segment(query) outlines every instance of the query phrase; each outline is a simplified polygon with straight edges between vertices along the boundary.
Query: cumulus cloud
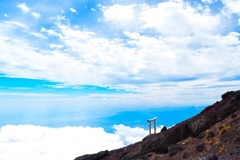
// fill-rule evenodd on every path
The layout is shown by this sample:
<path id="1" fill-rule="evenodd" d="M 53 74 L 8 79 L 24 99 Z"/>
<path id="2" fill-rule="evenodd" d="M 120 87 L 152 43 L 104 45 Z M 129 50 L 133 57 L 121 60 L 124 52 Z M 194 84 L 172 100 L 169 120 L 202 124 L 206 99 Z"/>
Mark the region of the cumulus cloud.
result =
<path id="1" fill-rule="evenodd" d="M 42 27 L 41 30 L 41 32 L 46 32 L 48 30 L 46 28 Z"/>
<path id="2" fill-rule="evenodd" d="M 3 160 L 23 159 L 50 160 L 54 159 L 65 160 L 73 159 L 81 155 L 86 154 L 93 153 L 108 149 L 109 150 L 119 148 L 129 144 L 137 142 L 141 140 L 149 133 L 140 128 L 132 128 L 122 125 L 114 125 L 115 133 L 107 133 L 103 128 L 95 127 L 97 128 L 85 127 L 74 127 L 52 128 L 40 126 L 26 125 L 7 125 L 0 128 L 0 144 L 1 142 L 0 151 L 1 155 L 0 159 Z"/>
<path id="3" fill-rule="evenodd" d="M 234 13 L 240 15 L 240 9 L 239 11 L 240 5 L 240 1 L 236 0 L 222 0 L 222 3 L 226 5 L 225 6 L 228 12 L 229 10 L 230 13 Z"/>
<path id="4" fill-rule="evenodd" d="M 148 132 L 142 128 L 137 128 L 139 127 L 133 128 L 132 128 L 128 126 L 122 125 L 122 124 L 120 125 L 114 125 L 115 133 L 117 135 L 118 135 L 125 145 L 132 144 L 139 141 L 148 134 Z"/>
<path id="5" fill-rule="evenodd" d="M 39 19 L 41 18 L 41 15 L 39 13 L 31 11 L 31 9 L 24 3 L 20 3 L 22 4 L 17 5 L 17 8 L 19 8 L 23 11 L 22 12 L 26 13 L 30 13 L 34 18 Z"/>
<path id="6" fill-rule="evenodd" d="M 219 26 L 220 26 L 220 19 L 219 15 L 214 15 L 216 16 L 211 15 L 208 13 L 208 9 L 202 10 L 200 12 L 195 8 L 191 6 L 187 3 L 185 3 L 181 1 L 177 2 L 178 1 L 165 1 L 167 2 L 159 3 L 157 7 L 145 6 L 145 8 L 141 13 L 140 20 L 144 23 L 143 28 L 145 29 L 150 28 L 155 29 L 162 34 L 181 35 L 189 35 L 197 33 L 213 33 L 217 31 Z"/>
<path id="7" fill-rule="evenodd" d="M 60 41 L 58 44 L 50 43 L 51 50 L 40 51 L 35 48 L 31 47 L 29 43 L 20 43 L 17 38 L 10 40 L 2 33 L 2 37 L 0 46 L 1 56 L 0 60 L 1 66 L 1 72 L 21 77 L 45 79 L 52 81 L 62 82 L 74 85 L 79 84 L 101 85 L 118 86 L 122 89 L 130 90 L 137 93 L 142 93 L 135 95 L 119 95 L 120 98 L 143 99 L 150 101 L 154 99 L 158 102 L 172 100 L 164 96 L 161 92 L 163 90 L 167 93 L 171 93 L 172 88 L 167 86 L 174 83 L 179 89 L 179 94 L 186 87 L 194 93 L 196 101 L 199 97 L 200 90 L 196 89 L 197 85 L 201 84 L 210 89 L 213 84 L 224 86 L 220 80 L 221 77 L 231 77 L 238 74 L 238 71 L 234 68 L 238 68 L 240 59 L 239 34 L 234 32 L 224 35 L 212 34 L 205 32 L 200 34 L 180 36 L 158 36 L 152 37 L 135 32 L 124 31 L 125 39 L 109 39 L 98 36 L 95 32 L 87 30 L 82 30 L 75 26 L 71 26 L 56 22 L 56 26 L 50 29 L 41 28 L 41 32 L 46 33 L 50 36 L 57 37 Z M 18 27 L 27 29 L 28 27 L 18 22 L 10 22 L 3 22 L 10 26 Z M 88 99 L 96 97 L 115 99 L 117 95 L 110 95 L 100 96 L 89 95 Z M 233 86 L 237 85 L 235 81 L 231 81 Z M 175 100 L 182 100 L 181 95 Z M 133 86 L 128 88 L 126 84 Z M 39 33 L 34 36 L 41 36 Z M 186 81 L 187 83 L 180 83 Z"/>
<path id="8" fill-rule="evenodd" d="M 110 28 L 107 33 L 97 32 L 86 27 L 82 28 L 76 24 L 72 25 L 70 20 L 62 13 L 54 18 L 48 19 L 53 22 L 52 26 L 42 27 L 40 31 L 43 34 L 27 31 L 28 34 L 32 33 L 36 37 L 41 37 L 48 36 L 47 48 L 44 49 L 38 48 L 38 42 L 26 40 L 25 35 L 22 34 L 22 30 L 32 30 L 22 22 L 10 21 L 2 22 L 0 50 L 2 54 L 0 60 L 1 65 L 0 70 L 2 73 L 22 77 L 45 79 L 52 81 L 61 82 L 73 85 L 82 85 L 87 84 L 101 86 L 109 86 L 135 92 L 138 94 L 126 95 L 120 95 L 121 99 L 128 96 L 133 99 L 156 99 L 164 101 L 169 95 L 174 87 L 178 87 L 177 92 L 182 93 L 181 90 L 189 89 L 191 93 L 201 93 L 200 89 L 212 89 L 217 85 L 226 90 L 231 90 L 237 86 L 237 79 L 227 77 L 237 77 L 238 73 L 240 53 L 239 34 L 233 30 L 224 30 L 225 25 L 230 25 L 224 22 L 229 20 L 222 12 L 211 14 L 210 8 L 203 6 L 199 7 L 195 7 L 186 2 L 180 1 L 166 1 L 153 5 L 143 4 L 123 5 L 117 4 L 106 6 L 99 5 L 103 14 L 105 21 L 101 21 Z M 137 23 L 129 30 L 120 25 L 127 21 Z M 116 95 L 88 95 L 92 98 L 100 97 L 116 99 Z M 9 28 L 13 28 L 21 33 L 15 35 L 9 32 Z M 164 97 L 162 93 L 163 89 L 168 96 Z M 225 1 L 225 3 L 233 3 L 233 1 Z M 120 26 L 116 31 L 114 26 Z M 196 94 L 196 100 L 200 97 Z M 230 85 L 226 89 L 226 84 Z M 160 99 L 159 95 L 164 98 Z"/>
<path id="9" fill-rule="evenodd" d="M 41 15 L 40 14 L 35 12 L 31 12 L 33 16 L 37 19 L 40 19 L 41 17 Z"/>
<path id="10" fill-rule="evenodd" d="M 63 45 L 51 44 L 49 45 L 51 49 L 59 49 L 63 48 Z"/>
<path id="11" fill-rule="evenodd" d="M 211 11 L 207 5 L 202 5 L 198 4 L 198 7 L 190 5 L 188 2 L 178 1 L 166 1 L 156 4 L 158 5 L 149 5 L 145 3 L 141 4 L 123 5 L 115 4 L 111 6 L 105 6 L 99 5 L 99 6 L 103 13 L 103 18 L 108 22 L 115 22 L 117 27 L 121 26 L 126 30 L 126 25 L 132 30 L 144 32 L 144 30 L 155 30 L 161 34 L 178 36 L 179 35 L 191 35 L 197 33 L 218 33 L 224 24 L 221 23 L 222 19 L 222 15 L 220 14 L 211 15 Z"/>
<path id="12" fill-rule="evenodd" d="M 96 11 L 96 9 L 92 8 L 91 7 L 91 11 Z"/>
<path id="13" fill-rule="evenodd" d="M 73 8 L 70 8 L 70 11 L 74 13 L 77 13 L 77 10 Z"/>
<path id="14" fill-rule="evenodd" d="M 42 27 L 40 31 L 42 32 L 46 32 L 47 33 L 51 36 L 54 36 L 61 37 L 63 36 L 59 33 L 58 33 L 55 31 L 51 29 L 47 30 L 46 28 Z"/>
<path id="15" fill-rule="evenodd" d="M 27 6 L 25 3 L 22 3 L 16 6 L 21 9 L 24 13 L 26 13 L 30 12 L 30 8 L 28 7 Z"/>
<path id="16" fill-rule="evenodd" d="M 133 19 L 134 17 L 134 11 L 133 7 L 136 5 L 130 5 L 126 6 L 117 4 L 114 5 L 105 7 L 102 7 L 104 17 L 106 21 L 113 21 L 122 22 Z"/>
<path id="17" fill-rule="evenodd" d="M 215 0 L 202 0 L 203 3 L 206 3 L 211 4 L 217 1 Z"/>
<path id="18" fill-rule="evenodd" d="M 4 17 L 8 18 L 9 16 L 9 15 L 5 13 L 4 16 Z"/>

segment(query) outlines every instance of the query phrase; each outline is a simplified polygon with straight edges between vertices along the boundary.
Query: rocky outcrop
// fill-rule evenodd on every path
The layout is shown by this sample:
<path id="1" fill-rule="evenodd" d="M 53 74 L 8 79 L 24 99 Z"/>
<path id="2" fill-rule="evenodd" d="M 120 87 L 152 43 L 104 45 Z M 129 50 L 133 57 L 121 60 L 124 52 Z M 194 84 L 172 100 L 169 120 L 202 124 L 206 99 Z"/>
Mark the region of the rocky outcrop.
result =
<path id="1" fill-rule="evenodd" d="M 107 156 L 108 156 L 108 150 L 104 150 L 106 151 L 102 151 L 98 153 L 90 155 L 85 155 L 80 158 L 77 159 L 86 160 L 100 160 Z"/>
<path id="2" fill-rule="evenodd" d="M 165 125 L 161 130 L 161 132 L 163 132 L 167 130 L 167 127 Z"/>
<path id="3" fill-rule="evenodd" d="M 158 155 L 154 157 L 161 157 L 161 160 L 174 159 L 183 159 L 191 157 L 193 160 L 195 156 L 201 156 L 206 159 L 228 159 L 229 155 L 231 158 L 238 157 L 240 150 L 237 145 L 239 141 L 240 137 L 240 131 L 238 131 L 240 122 L 240 91 L 231 91 L 222 95 L 222 100 L 212 105 L 207 107 L 199 114 L 168 129 L 165 129 L 161 132 L 157 134 L 145 137 L 142 141 L 127 147 L 119 149 L 112 151 L 106 151 L 100 152 L 96 154 L 90 155 L 86 155 L 78 157 L 74 160 L 86 160 L 84 159 L 93 160 L 97 159 L 108 160 L 127 160 L 140 159 L 147 156 L 151 155 Z M 216 152 L 220 154 L 221 153 L 227 150 L 223 144 L 233 144 L 232 149 L 228 149 L 231 153 L 220 155 L 216 154 Z M 237 126 L 235 130 L 231 130 L 231 126 Z M 230 125 L 222 124 L 225 120 Z M 221 124 L 221 126 L 216 129 L 216 125 Z M 224 134 L 229 131 L 233 134 Z M 205 152 L 209 153 L 204 156 Z M 188 151 L 184 150 L 188 147 Z M 215 154 L 210 154 L 212 152 Z M 224 137 L 227 135 L 228 137 Z"/>

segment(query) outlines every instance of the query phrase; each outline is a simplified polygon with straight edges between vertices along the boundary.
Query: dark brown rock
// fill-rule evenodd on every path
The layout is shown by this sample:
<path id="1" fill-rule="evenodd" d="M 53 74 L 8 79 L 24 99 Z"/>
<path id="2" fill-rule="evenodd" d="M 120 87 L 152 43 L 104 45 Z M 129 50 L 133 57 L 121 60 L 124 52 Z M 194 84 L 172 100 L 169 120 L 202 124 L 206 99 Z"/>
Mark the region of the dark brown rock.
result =
<path id="1" fill-rule="evenodd" d="M 204 132 L 200 133 L 197 137 L 198 139 L 202 139 L 205 135 L 205 133 Z"/>
<path id="2" fill-rule="evenodd" d="M 182 156 L 182 159 L 186 159 L 189 155 L 189 153 L 188 152 L 184 152 Z"/>
<path id="3" fill-rule="evenodd" d="M 173 145 L 170 145 L 168 148 L 168 155 L 171 157 L 178 153 L 179 152 L 183 150 L 181 147 Z"/>
<path id="4" fill-rule="evenodd" d="M 204 149 L 204 143 L 199 144 L 196 148 L 196 151 L 199 153 L 203 151 Z"/>
<path id="5" fill-rule="evenodd" d="M 208 156 L 207 160 L 218 160 L 218 157 L 215 155 L 213 155 L 209 157 Z"/>
<path id="6" fill-rule="evenodd" d="M 236 142 L 240 142 L 240 138 L 238 137 L 233 141 Z"/>
<path id="7" fill-rule="evenodd" d="M 161 132 L 163 132 L 167 130 L 167 127 L 165 125 L 161 130 Z"/>
<path id="8" fill-rule="evenodd" d="M 232 119 L 233 117 L 233 119 L 237 117 L 237 115 L 236 114 L 232 114 L 231 117 Z"/>
<path id="9" fill-rule="evenodd" d="M 211 119 L 201 118 L 197 120 L 190 123 L 189 126 L 191 132 L 191 136 L 194 137 L 198 136 L 202 131 L 204 131 L 210 127 L 214 122 L 215 121 Z"/>
<path id="10" fill-rule="evenodd" d="M 106 157 L 107 155 L 108 157 L 108 150 L 104 150 L 106 151 L 97 152 L 99 153 L 91 155 L 86 155 L 75 158 L 75 160 L 100 160 Z"/>
<path id="11" fill-rule="evenodd" d="M 231 95 L 235 94 L 234 93 L 234 91 L 230 91 L 228 92 L 227 92 L 221 96 L 223 100 L 230 96 Z"/>

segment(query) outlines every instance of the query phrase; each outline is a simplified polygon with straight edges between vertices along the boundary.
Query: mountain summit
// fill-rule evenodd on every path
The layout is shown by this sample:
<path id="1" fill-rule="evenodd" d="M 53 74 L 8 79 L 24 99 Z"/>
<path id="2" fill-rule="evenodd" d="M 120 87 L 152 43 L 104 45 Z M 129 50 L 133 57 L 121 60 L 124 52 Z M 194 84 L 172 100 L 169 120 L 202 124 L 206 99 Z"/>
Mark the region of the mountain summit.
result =
<path id="1" fill-rule="evenodd" d="M 142 141 L 122 148 L 110 151 L 106 150 L 95 154 L 85 155 L 75 158 L 75 160 L 182 160 L 180 159 L 193 160 L 240 160 L 240 90 L 238 91 L 231 91 L 222 95 L 222 99 L 221 101 L 207 107 L 199 114 L 176 125 L 159 133 L 145 137 Z"/>

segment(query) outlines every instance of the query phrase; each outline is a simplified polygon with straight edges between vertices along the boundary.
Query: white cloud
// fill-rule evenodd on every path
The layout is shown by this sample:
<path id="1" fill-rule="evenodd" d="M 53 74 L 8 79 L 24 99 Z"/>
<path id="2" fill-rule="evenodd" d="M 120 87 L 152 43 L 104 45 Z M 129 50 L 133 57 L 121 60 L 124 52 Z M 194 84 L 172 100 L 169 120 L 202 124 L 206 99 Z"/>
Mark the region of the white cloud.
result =
<path id="1" fill-rule="evenodd" d="M 26 13 L 30 12 L 30 8 L 28 7 L 27 6 L 25 3 L 22 3 L 16 6 L 21 9 L 24 13 Z"/>
<path id="2" fill-rule="evenodd" d="M 51 44 L 50 43 L 50 48 L 53 49 L 59 49 L 63 48 L 63 45 Z"/>
<path id="3" fill-rule="evenodd" d="M 240 1 L 238 0 L 222 0 L 222 2 L 225 6 L 227 10 L 231 13 L 235 13 L 239 15 L 240 15 L 240 9 L 239 11 L 240 5 Z"/>
<path id="4" fill-rule="evenodd" d="M 131 5 L 125 6 L 117 4 L 115 4 L 115 5 L 107 7 L 102 7 L 104 17 L 106 21 L 111 21 L 122 22 L 133 19 L 134 17 L 134 9 L 133 9 L 135 5 Z"/>
<path id="5" fill-rule="evenodd" d="M 67 95 L 59 94 L 44 94 L 32 93 L 16 92 L 0 92 L 0 95 L 3 96 L 10 96 L 25 97 L 31 97 L 33 99 L 34 97 L 47 99 L 48 98 L 57 98 L 61 97 L 62 98 L 67 97 Z M 17 87 L 14 89 L 24 90 L 24 89 L 26 90 L 30 88 L 17 88 Z"/>
<path id="6" fill-rule="evenodd" d="M 8 18 L 9 16 L 9 15 L 5 13 L 4 16 L 4 17 Z"/>
<path id="7" fill-rule="evenodd" d="M 169 1 L 165 2 L 159 3 L 157 7 L 146 6 L 143 8 L 145 8 L 140 14 L 140 19 L 143 23 L 143 29 L 155 29 L 162 34 L 179 35 L 190 35 L 198 33 L 214 33 L 218 32 L 221 24 L 220 21 L 220 16 L 218 15 L 213 16 L 208 13 L 210 11 L 207 9 L 200 12 L 196 9 L 189 5 L 188 3 L 172 1 Z"/>
<path id="8" fill-rule="evenodd" d="M 30 32 L 29 33 L 29 34 L 39 38 L 45 39 L 49 39 L 48 38 L 40 33 Z"/>
<path id="9" fill-rule="evenodd" d="M 46 28 L 42 27 L 41 30 L 41 32 L 46 32 L 48 30 Z"/>
<path id="10" fill-rule="evenodd" d="M 66 160 L 73 159 L 81 155 L 91 153 L 95 153 L 104 150 L 108 149 L 109 150 L 119 148 L 134 142 L 140 141 L 149 133 L 140 128 L 132 128 L 122 125 L 114 125 L 115 133 L 107 133 L 101 128 L 79 127 L 48 128 L 48 127 L 37 126 L 29 125 L 21 125 L 17 126 L 11 125 L 7 125 L 0 128 L 0 144 L 1 142 L 0 151 L 1 155 L 0 160 L 11 160 L 16 159 L 27 160 L 31 159 L 42 160 L 53 160 L 51 159 Z"/>
<path id="11" fill-rule="evenodd" d="M 155 30 L 161 34 L 168 35 L 190 35 L 198 33 L 204 33 L 208 32 L 213 34 L 218 33 L 222 30 L 228 26 L 222 21 L 223 15 L 221 14 L 217 14 L 213 15 L 211 10 L 206 4 L 205 6 L 198 4 L 196 8 L 196 6 L 191 6 L 189 3 L 181 1 L 168 1 L 162 2 L 157 5 L 140 4 L 136 5 L 123 5 L 115 4 L 111 6 L 103 6 L 101 5 L 97 6 L 102 10 L 105 22 L 115 22 L 114 27 L 117 28 L 121 28 L 125 30 L 129 30 L 139 32 L 143 32 L 147 30 Z M 110 23 L 112 27 L 113 23 Z"/>
<path id="12" fill-rule="evenodd" d="M 125 126 L 121 124 L 119 125 L 114 125 L 115 133 L 117 135 L 118 135 L 125 145 L 133 144 L 134 143 L 142 140 L 142 138 L 147 136 L 148 135 L 148 131 L 147 131 L 142 128 L 136 127 L 137 128 L 132 128 L 128 126 Z"/>
<path id="13" fill-rule="evenodd" d="M 31 11 L 31 9 L 24 3 L 22 3 L 18 5 L 17 4 L 17 8 L 19 8 L 23 11 L 21 12 L 27 13 L 31 13 L 31 14 L 34 18 L 39 19 L 41 18 L 41 15 L 38 13 Z"/>
<path id="14" fill-rule="evenodd" d="M 51 36 L 63 37 L 62 36 L 61 34 L 56 32 L 55 30 L 51 29 L 47 30 L 46 28 L 42 27 L 40 31 L 46 33 Z"/>
<path id="15" fill-rule="evenodd" d="M 7 29 L 16 28 L 20 28 L 28 30 L 30 28 L 28 26 L 20 22 L 12 21 L 4 21 L 1 23 L 5 26 L 2 28 Z"/>
<path id="16" fill-rule="evenodd" d="M 40 19 L 41 17 L 41 15 L 40 14 L 35 12 L 31 12 L 33 16 L 37 19 Z"/>
<path id="17" fill-rule="evenodd" d="M 43 79 L 75 85 L 83 84 L 109 86 L 114 87 L 118 86 L 130 91 L 135 91 L 140 94 L 120 95 L 120 98 L 139 99 L 145 99 L 150 102 L 153 98 L 160 103 L 163 99 L 172 100 L 166 98 L 173 88 L 167 86 L 174 86 L 179 88 L 178 92 L 180 96 L 176 100 L 181 100 L 182 90 L 189 89 L 192 93 L 201 91 L 196 86 L 200 84 L 211 90 L 212 84 L 219 84 L 220 87 L 229 84 L 228 90 L 237 85 L 235 81 L 221 83 L 221 78 L 234 76 L 238 75 L 238 71 L 240 58 L 239 35 L 235 32 L 227 33 L 226 30 L 222 33 L 223 22 L 228 25 L 228 19 L 222 15 L 222 12 L 216 13 L 212 15 L 208 8 L 203 6 L 195 8 L 188 3 L 180 1 L 166 1 L 153 6 L 145 4 L 137 5 L 121 5 L 117 4 L 105 7 L 101 5 L 97 6 L 102 9 L 105 20 L 100 22 L 105 25 L 109 25 L 109 29 L 108 33 L 97 33 L 85 27 L 75 25 L 71 25 L 71 21 L 64 14 L 47 20 L 53 21 L 54 25 L 41 28 L 42 35 L 31 31 L 25 32 L 35 36 L 44 38 L 47 34 L 49 42 L 45 43 L 46 49 L 37 48 L 38 44 L 30 40 L 26 40 L 21 30 L 30 30 L 32 29 L 20 22 L 2 22 L 3 26 L 1 36 L 0 50 L 2 54 L 0 56 L 0 72 L 20 77 L 27 77 Z M 115 99 L 119 100 L 117 95 L 89 95 L 89 98 Z M 136 25 L 132 26 L 131 30 L 119 28 L 117 30 L 113 30 L 118 26 L 128 21 L 131 23 L 136 22 Z M 5 32 L 8 28 L 19 29 L 20 34 L 12 35 L 15 33 Z M 201 97 L 194 94 L 196 100 Z M 108 34 L 113 38 L 107 38 Z M 161 94 L 164 89 L 165 95 Z M 121 34 L 118 38 L 118 33 Z"/>
<path id="18" fill-rule="evenodd" d="M 23 77 L 45 79 L 58 82 L 65 82 L 68 84 L 84 84 L 113 86 L 119 86 L 124 89 L 142 94 L 124 95 L 91 95 L 85 98 L 95 99 L 97 98 L 118 100 L 125 99 L 132 100 L 143 99 L 147 102 L 166 103 L 172 99 L 172 95 L 170 98 L 164 97 L 173 90 L 169 85 L 174 85 L 179 88 L 179 96 L 175 97 L 176 101 L 183 99 L 181 90 L 185 90 L 187 83 L 189 91 L 199 93 L 201 91 L 195 88 L 196 84 L 204 84 L 208 89 L 211 88 L 211 84 L 219 84 L 219 86 L 225 86 L 215 78 L 233 76 L 238 74 L 239 63 L 240 59 L 239 34 L 233 32 L 224 36 L 215 34 L 213 35 L 207 32 L 204 34 L 196 34 L 193 36 L 159 36 L 151 37 L 135 32 L 124 32 L 126 40 L 101 38 L 94 32 L 87 30 L 82 30 L 77 27 L 73 27 L 59 23 L 51 29 L 41 28 L 41 32 L 47 33 L 51 36 L 55 36 L 59 39 L 59 43 L 49 43 L 50 50 L 39 50 L 30 46 L 28 42 L 23 43 L 21 39 L 17 38 L 8 38 L 2 32 L 0 47 L 1 54 L 0 57 L 0 68 L 1 72 L 16 76 Z M 26 28 L 23 24 L 15 22 L 5 22 L 7 26 Z M 191 94 L 197 102 L 201 94 Z M 153 87 L 146 84 L 159 84 Z M 237 84 L 233 81 L 232 85 L 236 87 Z M 229 88 L 225 90 L 233 90 L 229 84 Z M 191 83 L 187 78 L 193 78 Z M 181 83 L 186 80 L 186 84 Z M 161 93 L 164 89 L 164 94 Z"/>
<path id="19" fill-rule="evenodd" d="M 47 32 L 49 35 L 54 36 L 61 37 L 63 36 L 59 33 L 58 33 L 55 31 L 51 29 L 48 30 L 44 28 L 41 28 L 41 32 Z"/>
<path id="20" fill-rule="evenodd" d="M 211 4 L 217 1 L 218 0 L 202 0 L 203 3 L 206 3 Z"/>
<path id="21" fill-rule="evenodd" d="M 97 11 L 93 8 L 91 8 L 91 11 Z"/>
<path id="22" fill-rule="evenodd" d="M 66 17 L 64 16 L 57 16 L 57 18 L 55 18 L 59 21 L 64 20 L 66 20 Z M 53 19 L 55 19 L 54 17 Z"/>
<path id="23" fill-rule="evenodd" d="M 73 8 L 70 8 L 70 11 L 74 13 L 77 13 L 77 10 Z"/>
<path id="24" fill-rule="evenodd" d="M 27 42 L 23 43 L 23 41 L 16 38 L 11 40 L 4 36 L 1 37 L 0 51 L 4 53 L 0 55 L 0 64 L 6 64 L 1 66 L 0 68 L 3 73 L 8 73 L 12 75 L 29 78 L 38 78 L 42 79 L 49 78 L 55 81 L 59 81 L 66 82 L 71 84 L 75 84 L 81 81 L 84 83 L 95 83 L 95 84 L 100 81 L 92 79 L 93 73 L 89 72 L 90 66 L 85 64 L 80 61 L 75 59 L 70 56 L 65 55 L 60 52 L 54 51 L 48 52 L 50 51 L 45 51 L 39 52 L 34 48 L 29 46 Z M 88 81 L 90 79 L 94 80 L 92 82 Z M 20 69 L 19 66 L 23 66 Z M 77 77 L 82 77 L 78 79 Z M 71 78 L 74 77 L 74 79 Z"/>

